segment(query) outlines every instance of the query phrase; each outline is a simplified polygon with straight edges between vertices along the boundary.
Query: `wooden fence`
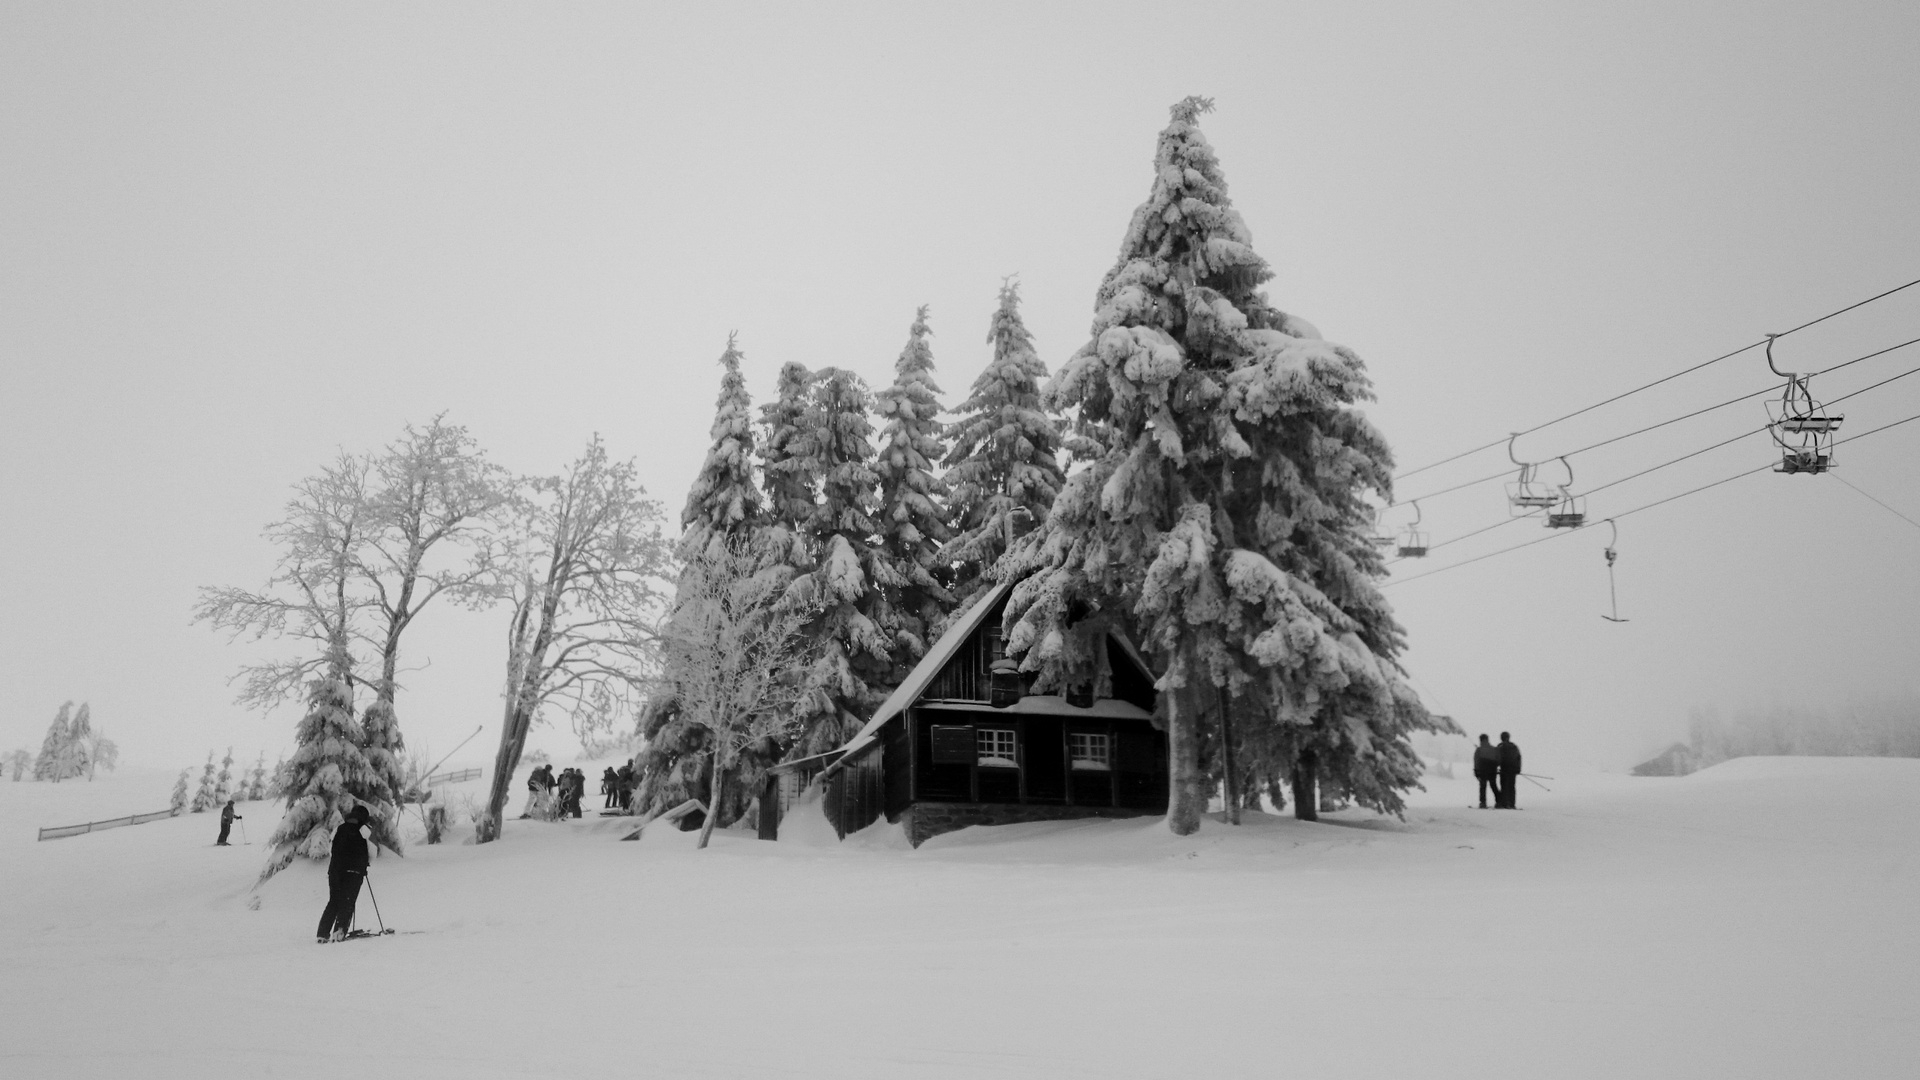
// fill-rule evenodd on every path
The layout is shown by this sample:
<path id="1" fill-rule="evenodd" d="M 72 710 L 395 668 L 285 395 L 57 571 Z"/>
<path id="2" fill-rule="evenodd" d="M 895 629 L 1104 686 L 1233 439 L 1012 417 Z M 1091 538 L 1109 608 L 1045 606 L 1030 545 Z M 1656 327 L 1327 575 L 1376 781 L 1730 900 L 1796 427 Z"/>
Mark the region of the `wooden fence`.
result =
<path id="1" fill-rule="evenodd" d="M 140 824 L 175 816 L 174 810 L 166 810 L 74 825 L 45 828 L 39 829 L 37 839 L 41 841 L 67 837 L 124 826 Z"/>
<path id="2" fill-rule="evenodd" d="M 425 784 L 429 787 L 445 784 L 460 783 L 480 778 L 483 770 L 479 768 L 471 768 L 437 774 L 428 777 Z"/>

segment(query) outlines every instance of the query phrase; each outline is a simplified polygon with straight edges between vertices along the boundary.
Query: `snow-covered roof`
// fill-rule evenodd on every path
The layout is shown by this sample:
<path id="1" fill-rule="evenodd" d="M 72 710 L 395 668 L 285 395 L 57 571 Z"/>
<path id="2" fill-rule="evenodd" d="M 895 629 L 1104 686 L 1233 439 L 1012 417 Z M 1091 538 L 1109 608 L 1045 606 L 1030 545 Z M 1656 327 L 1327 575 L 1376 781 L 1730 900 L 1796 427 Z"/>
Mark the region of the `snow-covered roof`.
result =
<path id="1" fill-rule="evenodd" d="M 1013 585 L 1003 581 L 986 592 L 973 606 L 953 622 L 855 736 L 835 752 L 841 756 L 829 764 L 828 773 L 856 757 L 874 743 L 879 730 L 917 701 L 965 642 L 998 607 Z M 1067 706 L 1061 698 L 1029 696 L 1005 709 L 977 703 L 940 702 L 938 708 L 1001 713 L 1052 713 L 1069 710 L 1074 715 L 1132 719 L 1151 719 L 1151 712 L 1119 699 L 1099 699 L 1086 708 Z M 1111 632 L 1109 637 L 1120 645 L 1126 655 L 1146 673 L 1151 670 L 1126 636 Z"/>
<path id="2" fill-rule="evenodd" d="M 879 729 L 892 718 L 900 714 L 920 696 L 970 636 L 984 621 L 1011 589 L 1010 583 L 1002 582 L 992 587 L 980 600 L 953 622 L 909 673 L 906 679 L 889 695 L 859 732 L 840 749 L 849 757 L 870 743 Z"/>

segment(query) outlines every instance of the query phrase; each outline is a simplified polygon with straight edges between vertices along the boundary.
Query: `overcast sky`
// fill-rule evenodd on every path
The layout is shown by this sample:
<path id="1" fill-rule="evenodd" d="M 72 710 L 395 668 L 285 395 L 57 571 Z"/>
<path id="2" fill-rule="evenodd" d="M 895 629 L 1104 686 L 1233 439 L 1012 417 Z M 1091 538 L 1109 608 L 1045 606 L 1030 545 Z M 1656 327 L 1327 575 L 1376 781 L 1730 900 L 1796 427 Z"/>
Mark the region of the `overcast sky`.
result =
<path id="1" fill-rule="evenodd" d="M 1212 95 L 1219 109 L 1203 121 L 1258 250 L 1275 268 L 1270 297 L 1366 358 L 1380 394 L 1370 413 L 1411 468 L 1530 426 L 1920 277 L 1917 6 L 1912 3 L 695 5 L 1 4 L 0 18 L 0 749 L 35 748 L 60 702 L 86 699 L 129 763 L 177 769 L 231 744 L 242 756 L 290 750 L 296 707 L 261 716 L 235 706 L 226 680 L 248 653 L 188 619 L 198 585 L 259 583 L 275 554 L 259 536 L 295 483 L 340 449 L 368 451 L 444 409 L 510 469 L 552 473 L 598 431 L 676 515 L 706 442 L 724 340 L 738 330 L 757 404 L 783 361 L 848 366 L 885 385 L 917 305 L 930 303 L 944 400 L 957 404 L 987 358 L 986 327 L 1001 278 L 1017 272 L 1042 356 L 1053 369 L 1085 340 L 1097 285 L 1150 181 L 1154 137 L 1181 96 Z M 1388 588 L 1411 638 L 1406 664 L 1429 699 L 1475 732 L 1511 728 L 1535 765 L 1623 767 L 1682 733 L 1689 708 L 1837 707 L 1916 692 L 1920 532 L 1860 492 L 1920 519 L 1920 421 L 1846 446 L 1831 476 L 1753 476 L 1620 522 L 1620 624 L 1609 623 L 1603 528 Z M 485 724 L 461 760 L 487 761 L 498 733 L 505 613 L 431 609 L 409 638 L 414 663 L 398 708 L 409 741 L 446 749 Z M 1773 383 L 1757 350 L 1520 441 L 1522 457 L 1544 458 Z M 1920 287 L 1782 341 L 1782 366 L 1807 371 L 1920 336 Z M 1600 484 L 1762 424 L 1760 398 L 1575 458 L 1578 488 Z M 1767 462 L 1762 435 L 1592 496 L 1596 520 Z M 1505 518 L 1499 483 L 1422 502 L 1433 543 Z M 1847 402 L 1845 434 L 1920 413 L 1920 374 Z M 1545 534 L 1522 521 L 1394 568 L 1401 578 Z M 1918 345 L 1815 381 L 1831 397 L 1920 365 Z M 1402 482 L 1409 497 L 1498 470 L 1497 449 Z M 570 754 L 564 728 L 534 742 Z"/>

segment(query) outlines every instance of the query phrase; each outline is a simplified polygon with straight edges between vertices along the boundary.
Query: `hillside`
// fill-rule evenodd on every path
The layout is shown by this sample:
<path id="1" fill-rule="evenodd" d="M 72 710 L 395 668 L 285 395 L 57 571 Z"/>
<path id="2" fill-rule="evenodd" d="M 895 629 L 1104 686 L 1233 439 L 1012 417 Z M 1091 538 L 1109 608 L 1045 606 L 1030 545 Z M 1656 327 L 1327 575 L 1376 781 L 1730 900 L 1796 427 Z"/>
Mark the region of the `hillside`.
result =
<path id="1" fill-rule="evenodd" d="M 1258 816 L 1236 831 L 1210 822 L 1196 838 L 1172 838 L 1157 821 L 1050 823 L 954 833 L 909 852 L 878 828 L 842 846 L 808 834 L 772 845 L 723 831 L 705 853 L 677 832 L 619 844 L 614 822 L 514 823 L 498 845 L 420 847 L 376 862 L 372 881 L 387 924 L 423 934 L 321 947 L 311 940 L 325 890 L 319 867 L 296 866 L 246 902 L 276 808 L 243 804 L 255 847 L 214 848 L 210 814 L 35 844 L 33 827 L 163 805 L 172 777 L 127 775 L 85 785 L 0 784 L 2 1072 L 17 1076 L 481 1076 L 637 1075 L 667 1077 L 1147 1077 L 1256 1074 L 1428 1077 L 1907 1076 L 1920 1070 L 1920 934 L 1911 915 L 1920 886 L 1920 760 L 1738 759 L 1682 779 L 1585 776 L 1522 792 L 1520 813 L 1467 810 L 1469 782 L 1436 780 L 1403 823 L 1347 812 L 1315 825 Z"/>

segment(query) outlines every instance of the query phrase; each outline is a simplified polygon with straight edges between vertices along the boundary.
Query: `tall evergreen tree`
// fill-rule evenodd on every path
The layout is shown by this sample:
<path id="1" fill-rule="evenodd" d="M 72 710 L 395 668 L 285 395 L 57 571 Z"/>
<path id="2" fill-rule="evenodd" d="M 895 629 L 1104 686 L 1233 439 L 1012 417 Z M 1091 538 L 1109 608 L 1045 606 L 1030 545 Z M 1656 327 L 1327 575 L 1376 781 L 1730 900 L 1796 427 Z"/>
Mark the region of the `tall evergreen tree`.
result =
<path id="1" fill-rule="evenodd" d="M 71 719 L 72 701 L 67 701 L 60 706 L 43 739 L 43 745 L 34 763 L 33 775 L 35 780 L 57 781 L 66 777 L 65 769 L 67 750 L 71 737 Z"/>
<path id="2" fill-rule="evenodd" d="M 1006 549 L 1015 511 L 1024 511 L 1033 525 L 1044 521 L 1065 479 L 1060 463 L 1061 437 L 1058 422 L 1047 413 L 1041 395 L 1048 373 L 1021 318 L 1017 283 L 1003 284 L 987 338 L 994 351 L 951 426 L 952 445 L 946 459 L 952 537 L 941 555 L 954 577 L 953 592 L 960 603 L 990 584 L 989 572 Z"/>
<path id="3" fill-rule="evenodd" d="M 767 548 L 763 534 L 768 526 L 767 502 L 753 475 L 755 442 L 750 399 L 741 370 L 743 355 L 732 335 L 720 360 L 723 371 L 709 448 L 683 510 L 679 553 L 684 584 L 688 567 L 736 550 L 765 551 L 773 562 L 785 562 L 790 544 Z M 640 756 L 641 780 L 638 800 L 640 813 L 670 808 L 692 797 L 710 805 L 711 770 L 701 766 L 713 749 L 707 728 L 691 720 L 672 688 L 688 681 L 675 667 L 687 658 L 668 649 L 660 689 L 650 699 L 640 728 L 648 744 Z M 781 370 L 783 396 L 764 411 L 769 415 L 790 416 L 797 422 L 804 415 L 806 370 L 791 363 Z M 742 761 L 745 783 L 728 789 L 737 796 L 718 809 L 717 819 L 730 821 L 738 816 L 769 755 L 747 754 Z M 677 621 L 687 617 L 682 606 L 695 599 L 686 588 L 677 589 L 666 636 L 673 640 Z M 798 426 L 781 422 L 777 431 L 782 447 L 794 446 Z M 803 502 L 811 510 L 811 494 L 802 501 L 795 490 L 786 492 L 790 508 Z M 793 470 L 785 471 L 788 487 L 796 489 Z"/>
<path id="4" fill-rule="evenodd" d="M 188 811 L 189 797 L 188 788 L 191 769 L 181 769 L 173 790 L 170 802 L 170 811 L 175 817 Z"/>
<path id="5" fill-rule="evenodd" d="M 876 543 L 879 480 L 873 468 L 871 394 L 857 373 L 830 367 L 816 373 L 791 473 L 819 477 L 819 492 L 807 533 L 814 564 L 788 588 L 789 601 L 817 611 L 805 633 L 818 658 L 808 675 L 816 690 L 799 709 L 798 754 L 813 754 L 837 747 L 852 735 L 889 685 L 897 664 L 898 619 L 886 601 L 887 593 L 908 583 L 881 555 Z"/>
<path id="6" fill-rule="evenodd" d="M 1235 742 L 1258 749 L 1261 768 L 1305 779 L 1294 798 L 1298 813 L 1317 765 L 1365 806 L 1397 813 L 1420 768 L 1407 740 L 1415 730 L 1453 731 L 1450 721 L 1429 715 L 1404 683 L 1395 659 L 1405 641 L 1374 581 L 1384 570 L 1369 535 L 1368 492 L 1390 499 L 1391 456 L 1385 441 L 1354 406 L 1372 396 L 1363 363 L 1350 350 L 1322 341 L 1311 326 L 1271 306 L 1258 287 L 1272 276 L 1229 200 L 1219 163 L 1197 124 L 1211 102 L 1191 97 L 1178 104 L 1158 143 L 1154 188 L 1131 222 L 1119 259 L 1100 289 L 1091 340 L 1068 361 L 1049 390 L 1056 408 L 1076 408 L 1089 466 L 1069 478 L 1044 529 L 1018 548 L 1023 579 L 1009 604 L 1010 650 L 1048 686 L 1107 680 L 1102 634 L 1122 612 L 1159 669 L 1160 705 L 1170 736 L 1170 828 L 1181 835 L 1196 830 L 1213 780 L 1226 779 L 1229 814 L 1237 816 L 1236 788 L 1247 778 L 1231 757 Z"/>
<path id="7" fill-rule="evenodd" d="M 396 809 L 392 794 L 361 748 L 364 736 L 353 716 L 351 664 L 343 640 L 334 646 L 326 672 L 310 684 L 308 711 L 296 730 L 296 748 L 288 767 L 287 809 L 268 843 L 274 848 L 259 878 L 262 883 L 302 854 L 319 860 L 330 856 L 332 835 L 354 806 L 366 805 L 371 815 L 369 826 L 374 843 L 400 854 Z"/>
<path id="8" fill-rule="evenodd" d="M 94 752 L 96 736 L 91 724 L 90 703 L 82 702 L 74 713 L 63 750 L 61 771 L 65 779 L 87 774 L 90 779 L 94 766 Z"/>
<path id="9" fill-rule="evenodd" d="M 933 469 L 945 454 L 944 425 L 937 419 L 940 411 L 926 306 L 918 311 L 906 345 L 895 364 L 895 383 L 875 396 L 876 412 L 883 424 L 875 466 L 879 487 L 878 541 L 881 557 L 904 583 L 890 590 L 886 598 L 897 619 L 895 666 L 886 679 L 888 685 L 898 684 L 925 651 L 932 628 L 942 622 L 954 599 L 938 580 L 940 549 L 949 536 L 945 520 L 946 485 Z"/>

